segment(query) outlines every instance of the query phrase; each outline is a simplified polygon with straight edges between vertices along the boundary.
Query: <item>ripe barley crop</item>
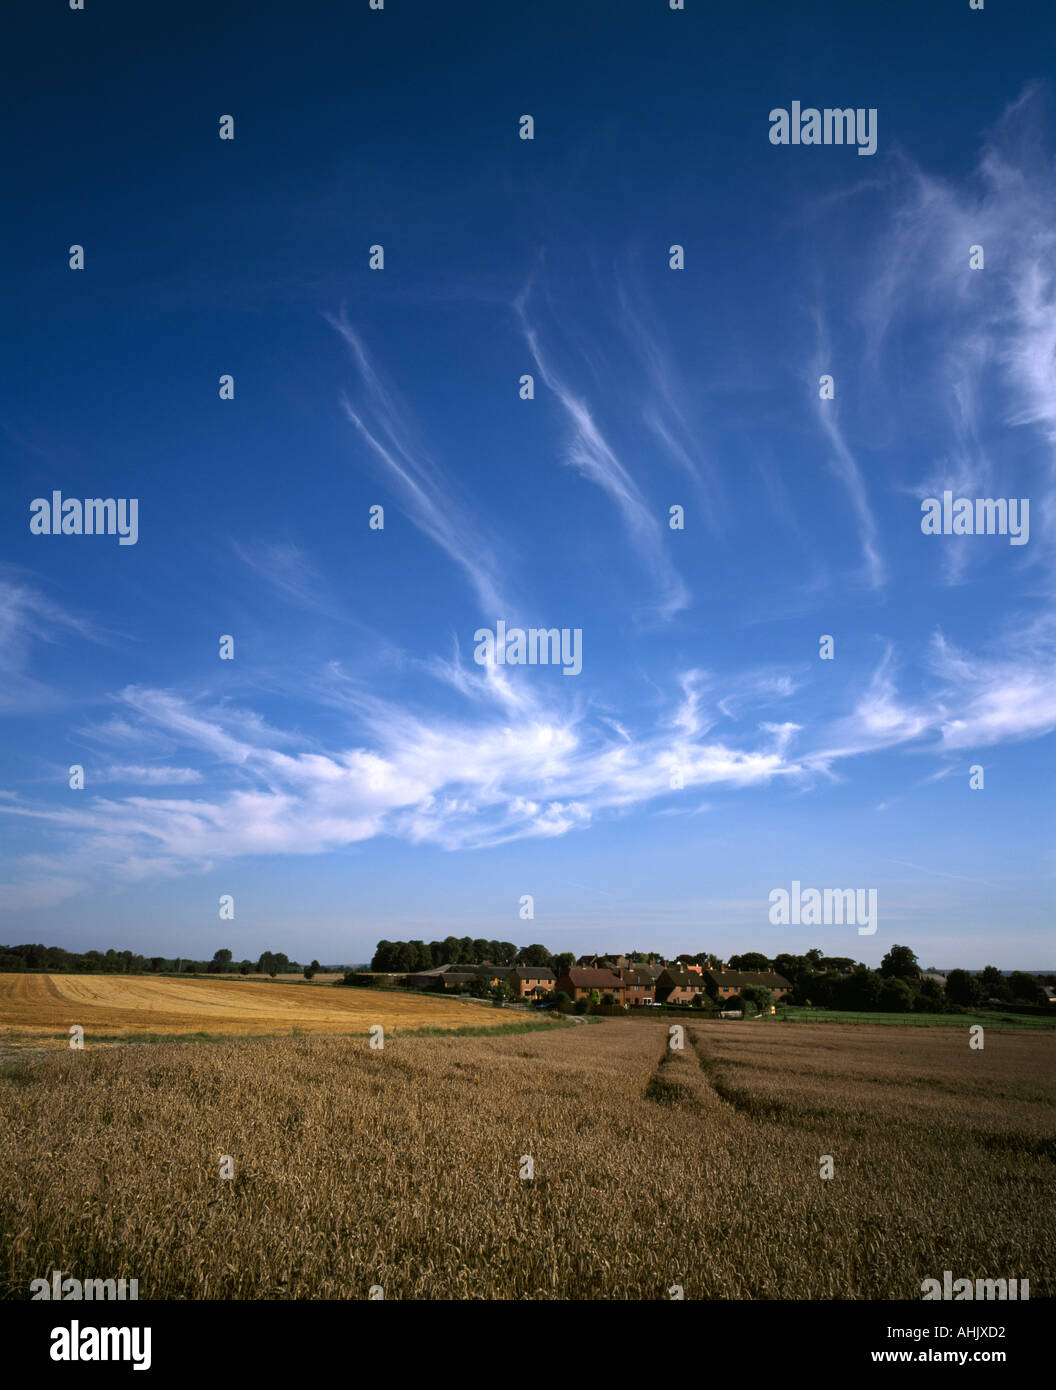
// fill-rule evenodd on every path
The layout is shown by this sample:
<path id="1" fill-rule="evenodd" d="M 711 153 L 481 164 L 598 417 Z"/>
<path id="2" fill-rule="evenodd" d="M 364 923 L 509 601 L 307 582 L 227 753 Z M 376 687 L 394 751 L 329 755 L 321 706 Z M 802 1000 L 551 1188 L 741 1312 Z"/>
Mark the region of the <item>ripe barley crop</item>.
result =
<path id="1" fill-rule="evenodd" d="M 666 1023 L 612 1021 L 547 1033 L 497 1037 L 396 1039 L 374 1053 L 364 1040 L 304 1037 L 190 1047 L 171 1044 L 61 1053 L 19 1061 L 17 1073 L 0 1079 L 0 1292 L 18 1298 L 53 1266 L 80 1277 L 104 1274 L 139 1278 L 141 1298 L 364 1298 L 378 1284 L 387 1298 L 662 1299 L 678 1284 L 689 1298 L 918 1298 L 921 1280 L 949 1267 L 967 1274 L 1015 1273 L 1030 1278 L 1032 1297 L 1053 1293 L 1051 1238 L 1041 1215 L 1051 1198 L 1056 1087 L 1047 1037 L 1007 1034 L 970 1053 L 965 1031 L 692 1023 L 682 1051 L 670 1051 Z M 235 1177 L 219 1178 L 222 1154 L 234 1158 Z M 822 1154 L 834 1159 L 834 1178 L 818 1177 Z M 534 1162 L 534 1178 L 519 1176 L 524 1155 Z"/>
<path id="2" fill-rule="evenodd" d="M 126 1036 L 201 1032 L 234 1036 L 303 1033 L 328 1034 L 366 1034 L 371 1024 L 380 1023 L 388 1030 L 432 1028 L 496 1027 L 510 1023 L 509 1013 L 453 999 L 394 992 L 283 984 L 237 979 L 202 980 L 161 977 L 48 973 L 44 974 L 0 974 L 0 1040 L 13 1033 L 64 1044 L 66 1031 L 72 1022 L 84 1027 L 87 1036 Z"/>

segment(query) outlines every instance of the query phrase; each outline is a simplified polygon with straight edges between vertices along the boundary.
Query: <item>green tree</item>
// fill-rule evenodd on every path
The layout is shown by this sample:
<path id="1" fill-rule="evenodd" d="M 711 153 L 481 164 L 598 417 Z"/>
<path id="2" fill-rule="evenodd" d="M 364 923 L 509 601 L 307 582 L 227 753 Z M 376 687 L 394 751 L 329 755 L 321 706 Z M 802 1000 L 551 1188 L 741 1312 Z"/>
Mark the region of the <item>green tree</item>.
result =
<path id="1" fill-rule="evenodd" d="M 1005 976 L 997 967 L 988 965 L 978 974 L 977 978 L 983 999 L 995 998 L 1001 1001 L 1008 1001 L 1011 996 L 1009 986 Z"/>
<path id="2" fill-rule="evenodd" d="M 907 1012 L 912 1009 L 913 995 L 906 980 L 896 976 L 890 975 L 883 979 L 880 992 L 879 1003 L 881 1010 L 888 1012 Z"/>
<path id="3" fill-rule="evenodd" d="M 945 993 L 949 1002 L 960 1007 L 971 1007 L 978 1004 L 983 996 L 978 980 L 963 969 L 952 969 L 946 977 Z"/>
<path id="4" fill-rule="evenodd" d="M 422 939 L 415 939 L 408 942 L 408 959 L 413 963 L 405 967 L 411 971 L 419 971 L 431 968 L 431 952 Z"/>
<path id="5" fill-rule="evenodd" d="M 742 988 L 741 996 L 746 1006 L 750 1006 L 755 1012 L 762 1014 L 768 1014 L 773 1005 L 774 997 L 772 991 L 766 987 L 755 985 L 747 985 Z"/>
<path id="6" fill-rule="evenodd" d="M 390 972 L 393 968 L 391 963 L 394 950 L 393 944 L 385 938 L 378 942 L 371 964 L 371 969 L 380 972 Z"/>
<path id="7" fill-rule="evenodd" d="M 920 983 L 920 996 L 924 999 L 941 1006 L 945 1001 L 945 990 L 943 984 L 934 979 L 926 978 Z M 930 1011 L 937 1012 L 938 1008 Z"/>
<path id="8" fill-rule="evenodd" d="M 920 974 L 920 967 L 916 956 L 910 947 L 895 944 L 881 960 L 880 973 L 886 979 L 916 980 Z"/>
<path id="9" fill-rule="evenodd" d="M 1008 978 L 1008 988 L 1013 1000 L 1024 1003 L 1038 1005 L 1047 1004 L 1047 997 L 1044 991 L 1033 976 L 1021 971 L 1013 971 Z"/>
<path id="10" fill-rule="evenodd" d="M 819 967 L 826 971 L 835 971 L 842 974 L 848 973 L 854 969 L 856 964 L 853 958 L 845 957 L 823 957 L 819 963 Z"/>
<path id="11" fill-rule="evenodd" d="M 230 949 L 223 948 L 216 951 L 212 960 L 208 968 L 211 973 L 221 973 L 226 971 L 232 959 L 232 953 Z"/>
<path id="12" fill-rule="evenodd" d="M 412 973 L 418 969 L 417 959 L 417 953 L 408 942 L 399 942 L 394 944 L 390 969 L 398 973 Z"/>
<path id="13" fill-rule="evenodd" d="M 495 985 L 491 987 L 491 996 L 496 1006 L 501 1007 L 506 1002 L 513 998 L 513 992 L 508 982 L 504 979 L 500 978 Z"/>
<path id="14" fill-rule="evenodd" d="M 552 964 L 552 956 L 548 949 L 542 945 L 537 943 L 521 948 L 518 954 L 517 961 L 518 965 L 545 968 L 550 968 Z"/>
<path id="15" fill-rule="evenodd" d="M 874 1011 L 879 1009 L 883 979 L 878 973 L 864 966 L 859 966 L 849 975 L 840 977 L 833 986 L 832 991 L 833 1002 L 837 1008 L 855 1011 Z"/>
<path id="16" fill-rule="evenodd" d="M 750 952 L 730 957 L 730 967 L 736 970 L 748 972 L 765 972 L 773 969 L 771 961 L 768 957 L 758 952 Z"/>

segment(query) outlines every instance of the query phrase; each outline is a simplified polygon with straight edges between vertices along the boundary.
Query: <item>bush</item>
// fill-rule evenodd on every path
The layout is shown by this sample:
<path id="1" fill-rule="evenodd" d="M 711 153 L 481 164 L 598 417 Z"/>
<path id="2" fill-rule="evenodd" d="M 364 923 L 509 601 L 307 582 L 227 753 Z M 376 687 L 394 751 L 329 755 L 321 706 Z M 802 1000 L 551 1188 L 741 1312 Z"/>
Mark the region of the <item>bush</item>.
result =
<path id="1" fill-rule="evenodd" d="M 927 993 L 921 992 L 913 999 L 912 1008 L 914 1012 L 927 1013 L 942 1013 L 946 1011 L 946 1006 L 944 1002 Z"/>
<path id="2" fill-rule="evenodd" d="M 881 1010 L 891 1012 L 906 1012 L 911 1010 L 913 1006 L 913 995 L 906 981 L 900 978 L 889 976 L 883 980 L 879 998 L 879 1005 Z"/>
<path id="3" fill-rule="evenodd" d="M 574 1006 L 574 1012 L 581 1015 L 586 1014 L 589 1006 L 589 1000 L 585 997 L 576 1000 Z"/>
<path id="4" fill-rule="evenodd" d="M 773 992 L 764 986 L 748 985 L 741 991 L 741 996 L 745 1003 L 745 1015 L 750 1013 L 768 1014 L 773 1004 Z"/>

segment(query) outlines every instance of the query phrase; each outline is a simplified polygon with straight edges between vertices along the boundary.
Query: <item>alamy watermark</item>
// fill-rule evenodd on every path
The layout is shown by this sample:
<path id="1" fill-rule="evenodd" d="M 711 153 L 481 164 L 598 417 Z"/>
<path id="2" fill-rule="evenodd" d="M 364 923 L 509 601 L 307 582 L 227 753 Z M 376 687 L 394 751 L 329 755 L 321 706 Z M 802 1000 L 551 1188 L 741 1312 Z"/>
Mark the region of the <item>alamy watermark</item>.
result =
<path id="1" fill-rule="evenodd" d="M 793 881 L 791 891 L 782 888 L 771 890 L 769 897 L 770 907 L 769 922 L 776 925 L 857 925 L 859 935 L 873 935 L 877 929 L 878 889 L 801 889 L 800 881 Z"/>
<path id="2" fill-rule="evenodd" d="M 579 674 L 582 669 L 582 629 L 507 628 L 505 620 L 498 620 L 494 631 L 482 627 L 474 632 L 474 660 L 479 665 L 561 665 L 565 676 Z"/>
<path id="3" fill-rule="evenodd" d="M 61 1270 L 53 1270 L 50 1279 L 39 1277 L 30 1282 L 31 1301 L 45 1300 L 70 1301 L 115 1300 L 119 1301 L 138 1300 L 138 1280 L 89 1278 L 83 1281 L 73 1276 L 63 1277 Z"/>
<path id="4" fill-rule="evenodd" d="M 81 500 L 74 498 L 63 500 L 61 491 L 54 490 L 50 502 L 45 498 L 34 499 L 30 504 L 30 532 L 36 535 L 119 535 L 119 545 L 135 545 L 138 539 L 138 499 L 97 498 Z"/>
<path id="5" fill-rule="evenodd" d="M 1029 499 L 1003 498 L 953 498 L 952 490 L 944 490 L 941 500 L 932 496 L 921 501 L 921 532 L 926 535 L 1008 535 L 1011 545 L 1023 545 L 1029 541 Z"/>
<path id="6" fill-rule="evenodd" d="M 950 1301 L 980 1300 L 1015 1301 L 1029 1301 L 1029 1279 L 977 1279 L 973 1282 L 970 1278 L 953 1279 L 952 1271 L 946 1270 L 941 1283 L 937 1278 L 926 1278 L 921 1285 L 923 1301 L 945 1300 Z"/>
<path id="7" fill-rule="evenodd" d="M 69 1327 L 52 1328 L 50 1358 L 54 1361 L 131 1361 L 135 1371 L 150 1369 L 151 1364 L 151 1327 L 82 1327 L 79 1321 L 73 1319 Z"/>
<path id="8" fill-rule="evenodd" d="M 769 138 L 772 145 L 845 145 L 856 144 L 858 156 L 873 155 L 877 147 L 877 108 L 803 108 L 798 100 L 792 102 L 791 109 L 779 108 L 772 109 L 769 114 L 770 127 Z"/>

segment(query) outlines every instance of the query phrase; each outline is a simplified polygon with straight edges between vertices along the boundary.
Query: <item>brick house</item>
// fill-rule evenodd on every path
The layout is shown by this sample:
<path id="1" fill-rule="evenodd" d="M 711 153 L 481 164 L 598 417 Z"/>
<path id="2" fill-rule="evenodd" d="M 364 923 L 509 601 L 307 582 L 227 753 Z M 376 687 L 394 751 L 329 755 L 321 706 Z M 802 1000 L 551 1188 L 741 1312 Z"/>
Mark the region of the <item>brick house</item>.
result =
<path id="1" fill-rule="evenodd" d="M 632 1007 L 655 1002 L 655 983 L 652 973 L 641 967 L 631 966 L 619 972 L 627 990 L 626 1003 Z"/>
<path id="2" fill-rule="evenodd" d="M 705 972 L 705 977 L 714 986 L 716 999 L 720 1002 L 740 993 L 745 986 L 760 986 L 771 990 L 776 1001 L 790 993 L 792 986 L 789 981 L 774 971 L 752 972 L 744 972 L 712 967 Z"/>
<path id="3" fill-rule="evenodd" d="M 627 1003 L 627 990 L 624 981 L 611 970 L 573 967 L 556 980 L 556 990 L 566 992 L 573 1001 L 589 997 L 592 990 L 597 989 L 601 998 L 610 993 L 617 1004 Z"/>
<path id="4" fill-rule="evenodd" d="M 655 996 L 658 1002 L 669 1004 L 691 1004 L 705 993 L 703 977 L 695 972 L 690 972 L 672 967 L 666 967 L 655 982 Z"/>
<path id="5" fill-rule="evenodd" d="M 555 990 L 555 976 L 553 971 L 544 967 L 525 966 L 502 969 L 501 974 L 518 998 L 541 998 Z"/>

